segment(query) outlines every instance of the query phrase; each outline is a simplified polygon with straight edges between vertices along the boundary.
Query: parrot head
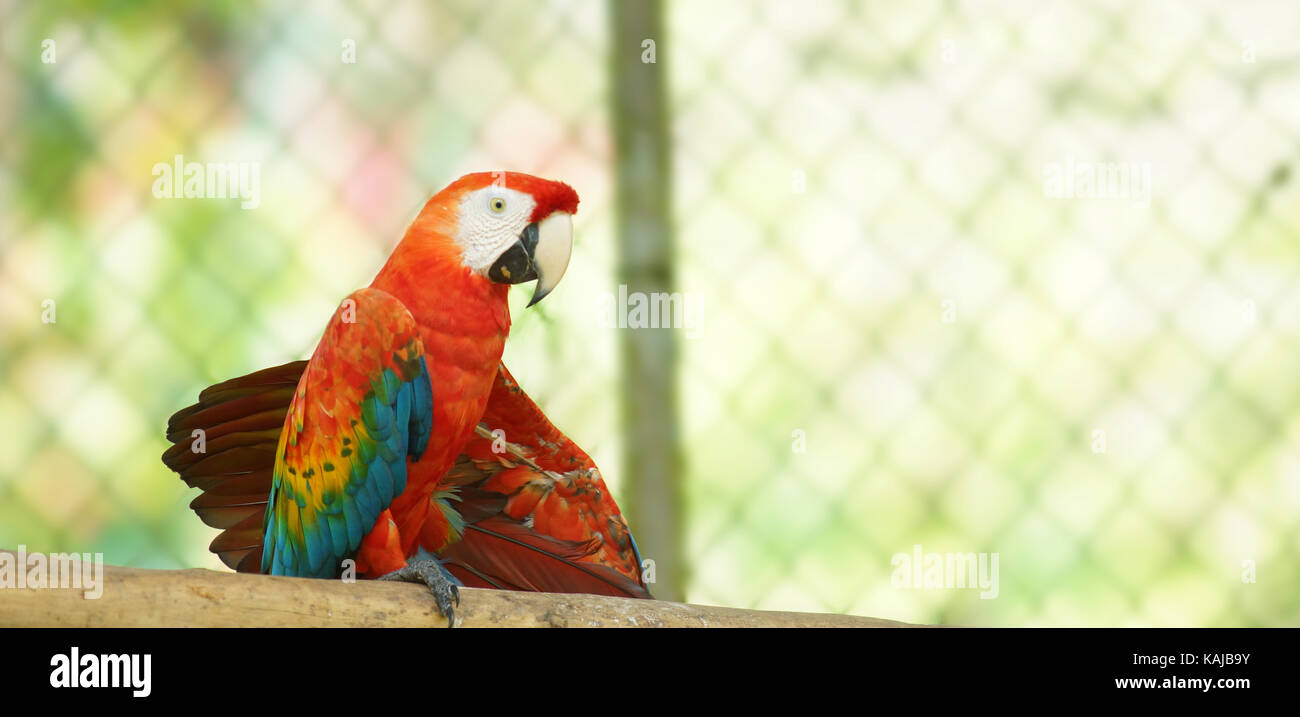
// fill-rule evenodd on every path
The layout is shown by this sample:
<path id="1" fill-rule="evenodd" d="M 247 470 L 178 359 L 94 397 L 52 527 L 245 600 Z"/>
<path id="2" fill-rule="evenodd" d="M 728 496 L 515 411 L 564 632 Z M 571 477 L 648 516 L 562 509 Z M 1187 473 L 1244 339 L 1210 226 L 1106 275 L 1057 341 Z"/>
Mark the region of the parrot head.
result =
<path id="1" fill-rule="evenodd" d="M 516 172 L 483 172 L 465 175 L 441 191 L 430 200 L 413 226 L 431 230 L 419 232 L 424 237 L 436 237 L 466 269 L 484 279 L 497 284 L 515 284 L 536 280 L 536 286 L 528 307 L 534 305 L 551 292 L 566 271 L 572 247 L 572 216 L 576 211 L 579 200 L 575 191 L 566 184 Z"/>

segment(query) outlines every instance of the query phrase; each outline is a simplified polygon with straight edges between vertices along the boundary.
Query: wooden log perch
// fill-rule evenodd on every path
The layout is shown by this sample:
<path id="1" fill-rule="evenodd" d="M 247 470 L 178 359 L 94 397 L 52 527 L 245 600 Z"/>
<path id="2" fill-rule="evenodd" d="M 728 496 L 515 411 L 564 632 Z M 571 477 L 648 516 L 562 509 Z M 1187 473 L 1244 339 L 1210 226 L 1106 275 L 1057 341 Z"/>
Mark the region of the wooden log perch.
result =
<path id="1" fill-rule="evenodd" d="M 203 569 L 159 570 L 104 566 L 102 596 L 88 600 L 81 588 L 0 588 L 0 627 L 445 627 L 448 621 L 437 612 L 431 595 L 422 585 L 394 582 L 322 580 L 218 572 Z M 848 615 L 758 611 L 589 595 L 533 593 L 464 588 L 455 615 L 456 627 L 903 627 L 906 623 Z"/>

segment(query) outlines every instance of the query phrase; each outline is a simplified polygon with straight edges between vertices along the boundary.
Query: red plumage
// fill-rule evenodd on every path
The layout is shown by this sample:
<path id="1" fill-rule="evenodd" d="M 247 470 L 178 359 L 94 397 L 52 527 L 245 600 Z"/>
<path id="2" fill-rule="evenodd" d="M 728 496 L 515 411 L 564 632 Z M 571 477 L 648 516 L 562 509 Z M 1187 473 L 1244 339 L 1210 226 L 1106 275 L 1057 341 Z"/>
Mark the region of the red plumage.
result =
<path id="1" fill-rule="evenodd" d="M 405 461 L 405 486 L 384 508 L 356 549 L 357 572 L 371 578 L 401 566 L 420 547 L 441 557 L 452 573 L 471 586 L 648 597 L 634 543 L 621 514 L 591 458 L 549 422 L 499 362 L 510 324 L 505 285 L 494 283 L 462 263 L 463 247 L 456 241 L 458 208 L 465 193 L 486 188 L 500 176 L 483 173 L 462 177 L 429 201 L 376 277 L 367 295 L 414 323 L 413 357 L 423 356 L 432 390 L 432 428 L 419 456 Z M 356 330 L 333 324 L 314 362 L 321 361 L 319 378 L 304 377 L 305 361 L 293 362 L 218 384 L 201 393 L 199 403 L 173 415 L 167 437 L 175 444 L 162 457 L 190 485 L 203 491 L 190 505 L 205 523 L 222 531 L 210 546 L 228 566 L 241 571 L 262 571 L 269 495 L 277 484 L 309 500 L 301 510 L 290 500 L 290 536 L 317 553 L 341 537 L 339 526 L 324 521 L 331 504 L 319 494 L 350 474 L 328 473 L 328 481 L 313 489 L 310 483 L 327 479 L 307 469 L 306 461 L 326 472 L 348 464 L 335 438 L 348 415 L 359 416 L 359 404 L 321 405 L 322 389 L 302 384 L 326 379 L 350 391 L 376 380 L 364 345 L 347 346 Z M 541 221 L 555 212 L 575 213 L 579 198 L 569 185 L 507 172 L 505 186 L 531 195 L 536 204 L 529 221 Z M 207 451 L 191 451 L 194 431 L 202 429 Z M 284 446 L 282 431 L 297 430 L 299 437 Z M 396 336 L 396 327 L 379 324 L 373 329 Z M 318 525 L 326 536 L 311 542 Z"/>

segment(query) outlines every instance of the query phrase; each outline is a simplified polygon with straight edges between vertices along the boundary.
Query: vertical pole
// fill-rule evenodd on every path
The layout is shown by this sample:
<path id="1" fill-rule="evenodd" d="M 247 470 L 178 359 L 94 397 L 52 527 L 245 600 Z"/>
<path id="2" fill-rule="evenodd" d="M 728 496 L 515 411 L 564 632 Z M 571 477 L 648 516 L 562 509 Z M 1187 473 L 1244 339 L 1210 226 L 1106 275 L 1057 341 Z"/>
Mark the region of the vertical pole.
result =
<path id="1" fill-rule="evenodd" d="M 671 222 L 671 171 L 665 69 L 659 53 L 667 48 L 660 0 L 629 2 L 610 0 L 611 36 L 612 117 L 615 143 L 618 264 L 617 277 L 629 294 L 675 291 Z M 682 558 L 682 497 L 677 395 L 678 348 L 676 331 L 670 327 L 619 330 L 624 434 L 623 465 L 627 511 L 643 557 L 654 561 L 656 582 L 649 587 L 658 599 L 681 601 L 684 597 L 685 567 Z"/>

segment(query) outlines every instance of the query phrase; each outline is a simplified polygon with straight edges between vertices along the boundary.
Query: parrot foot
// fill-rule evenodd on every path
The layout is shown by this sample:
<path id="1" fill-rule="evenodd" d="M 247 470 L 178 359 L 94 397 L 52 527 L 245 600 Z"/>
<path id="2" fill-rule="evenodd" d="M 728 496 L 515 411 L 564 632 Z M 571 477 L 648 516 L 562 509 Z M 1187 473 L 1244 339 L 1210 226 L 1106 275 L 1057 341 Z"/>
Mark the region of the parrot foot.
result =
<path id="1" fill-rule="evenodd" d="M 379 580 L 399 580 L 424 584 L 429 588 L 442 615 L 448 618 L 448 627 L 454 627 L 454 614 L 453 605 L 459 605 L 459 591 L 457 585 L 458 581 L 436 560 L 427 559 L 410 560 L 406 566 L 379 577 Z"/>

